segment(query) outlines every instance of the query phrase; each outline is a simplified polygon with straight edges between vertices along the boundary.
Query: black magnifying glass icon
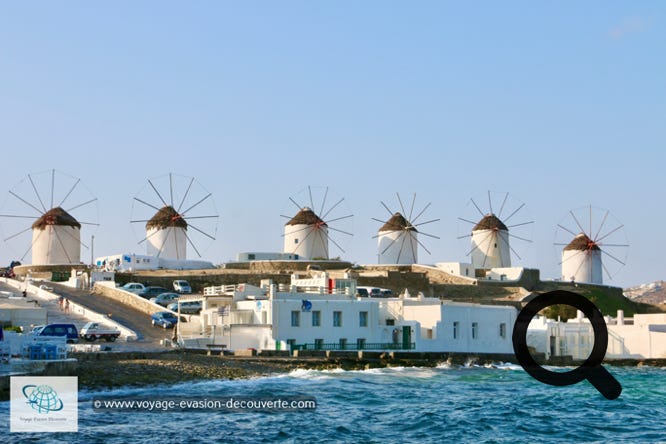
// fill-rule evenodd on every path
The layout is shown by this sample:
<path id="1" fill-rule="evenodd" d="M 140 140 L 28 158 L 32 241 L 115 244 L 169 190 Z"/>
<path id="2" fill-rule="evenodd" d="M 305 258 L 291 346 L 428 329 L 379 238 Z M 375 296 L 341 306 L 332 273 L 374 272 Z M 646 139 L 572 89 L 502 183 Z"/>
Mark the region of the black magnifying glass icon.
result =
<path id="1" fill-rule="evenodd" d="M 556 386 L 563 386 L 575 384 L 586 379 L 605 397 L 612 400 L 620 396 L 622 388 L 619 382 L 601 365 L 607 349 L 608 339 L 608 332 L 606 324 L 600 311 L 591 301 L 579 294 L 562 290 L 556 290 L 539 295 L 528 303 L 520 312 L 515 323 L 512 338 L 515 355 L 519 363 L 528 374 L 543 383 Z M 534 316 L 543 309 L 549 306 L 558 304 L 569 305 L 583 312 L 590 321 L 594 334 L 594 342 L 592 351 L 587 359 L 576 369 L 566 372 L 555 372 L 547 370 L 537 363 L 529 352 L 526 337 L 529 324 Z"/>

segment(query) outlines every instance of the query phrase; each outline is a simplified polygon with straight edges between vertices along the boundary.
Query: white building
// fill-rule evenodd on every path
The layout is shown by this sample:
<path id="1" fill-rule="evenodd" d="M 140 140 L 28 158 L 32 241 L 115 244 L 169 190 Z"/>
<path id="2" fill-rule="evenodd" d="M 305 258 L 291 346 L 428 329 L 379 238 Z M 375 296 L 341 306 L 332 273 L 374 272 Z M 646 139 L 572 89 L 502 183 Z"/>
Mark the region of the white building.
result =
<path id="1" fill-rule="evenodd" d="M 435 264 L 437 268 L 449 274 L 468 278 L 475 279 L 475 269 L 471 263 L 451 262 L 439 262 Z"/>
<path id="2" fill-rule="evenodd" d="M 297 254 L 288 253 L 270 252 L 241 252 L 236 255 L 236 262 L 263 261 L 274 261 L 295 260 L 299 260 L 300 256 Z"/>
<path id="3" fill-rule="evenodd" d="M 378 230 L 378 242 L 379 264 L 414 264 L 418 263 L 418 243 L 417 239 L 418 233 L 417 229 L 409 223 L 401 213 L 397 212 Z"/>
<path id="4" fill-rule="evenodd" d="M 483 217 L 473 229 L 471 238 L 472 248 L 471 255 L 472 263 L 476 269 L 483 269 L 511 267 L 510 249 L 509 242 L 509 231 L 507 227 L 498 217 L 491 213 Z"/>
<path id="5" fill-rule="evenodd" d="M 32 265 L 80 264 L 80 232 L 81 226 L 79 222 L 62 208 L 55 207 L 45 213 L 32 224 Z"/>
<path id="6" fill-rule="evenodd" d="M 598 245 L 584 233 L 580 233 L 567 245 L 564 248 L 562 252 L 562 280 L 598 284 L 602 284 L 603 279 L 602 268 L 602 251 Z"/>
<path id="7" fill-rule="evenodd" d="M 511 333 L 517 314 L 516 308 L 511 307 L 458 303 L 423 297 L 366 298 L 356 297 L 356 281 L 350 278 L 332 279 L 324 271 L 311 278 L 303 279 L 293 274 L 291 285 L 280 288 L 267 281 L 260 287 L 244 285 L 207 288 L 203 296 L 184 296 L 181 301 L 195 299 L 204 300 L 198 331 L 180 332 L 185 347 L 200 347 L 213 342 L 224 345 L 230 349 L 286 350 L 291 349 L 348 350 L 408 350 L 442 352 L 497 353 L 513 353 Z"/>
<path id="8" fill-rule="evenodd" d="M 290 220 L 285 224 L 284 231 L 284 253 L 298 255 L 302 260 L 323 259 L 329 259 L 328 228 L 326 223 L 308 207 L 304 207 Z"/>
<path id="9" fill-rule="evenodd" d="M 181 260 L 145 255 L 139 255 L 128 253 L 97 257 L 94 264 L 100 269 L 106 271 L 117 271 L 121 272 L 128 271 L 130 272 L 142 270 L 154 270 L 161 269 L 184 270 L 210 269 L 215 267 L 210 261 L 196 260 Z"/>
<path id="10" fill-rule="evenodd" d="M 606 359 L 666 359 L 666 313 L 652 314 L 637 314 L 632 318 L 625 318 L 623 311 L 619 310 L 615 319 L 609 317 L 605 318 L 609 335 Z M 536 316 L 529 325 L 527 336 L 527 344 L 548 357 L 553 356 L 571 356 L 577 360 L 585 360 L 591 352 L 594 342 L 594 333 L 591 325 L 580 311 L 576 319 L 560 322 Z"/>
<path id="11" fill-rule="evenodd" d="M 187 233 L 188 225 L 184 218 L 172 207 L 167 205 L 161 208 L 146 224 L 147 255 L 168 259 L 183 260 L 187 259 Z"/>

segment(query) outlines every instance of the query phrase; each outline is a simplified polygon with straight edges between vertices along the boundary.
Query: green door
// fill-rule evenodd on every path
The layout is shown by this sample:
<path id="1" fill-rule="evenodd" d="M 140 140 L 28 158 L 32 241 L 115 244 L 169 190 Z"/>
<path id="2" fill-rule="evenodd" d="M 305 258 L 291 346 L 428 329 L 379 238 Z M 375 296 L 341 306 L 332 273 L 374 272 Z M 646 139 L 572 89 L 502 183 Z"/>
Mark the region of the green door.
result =
<path id="1" fill-rule="evenodd" d="M 405 349 L 410 349 L 411 347 L 411 327 L 409 326 L 403 326 L 402 329 L 402 348 Z"/>

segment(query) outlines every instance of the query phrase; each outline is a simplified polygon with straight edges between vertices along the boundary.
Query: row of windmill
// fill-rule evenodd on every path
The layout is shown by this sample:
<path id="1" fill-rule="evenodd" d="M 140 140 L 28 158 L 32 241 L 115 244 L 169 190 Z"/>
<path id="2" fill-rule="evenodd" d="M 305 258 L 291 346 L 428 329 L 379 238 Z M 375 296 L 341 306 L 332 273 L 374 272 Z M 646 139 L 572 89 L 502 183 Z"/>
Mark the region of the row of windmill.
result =
<path id="1" fill-rule="evenodd" d="M 30 174 L 9 192 L 8 202 L 16 204 L 3 206 L 0 216 L 5 242 L 27 243 L 21 262 L 32 252 L 31 263 L 35 265 L 78 264 L 81 259 L 81 246 L 88 248 L 81 240 L 81 225 L 98 225 L 95 214 L 97 201 L 79 179 L 51 170 L 43 173 Z M 212 196 L 193 178 L 170 173 L 161 177 L 149 179 L 142 190 L 133 198 L 131 224 L 145 229 L 138 244 L 145 244 L 147 255 L 178 260 L 187 260 L 188 246 L 201 258 L 201 243 L 215 240 L 218 216 Z M 611 278 L 625 262 L 628 243 L 611 241 L 623 236 L 623 226 L 607 211 L 588 206 L 582 211 L 573 209 L 557 228 L 556 245 L 563 247 L 561 254 L 562 279 L 580 282 L 602 283 L 604 273 Z M 532 239 L 520 232 L 535 222 L 521 219 L 525 204 L 517 202 L 506 193 L 487 193 L 487 207 L 478 200 L 470 199 L 470 208 L 478 213 L 478 219 L 459 217 L 461 223 L 470 225 L 459 238 L 471 240 L 468 260 L 475 269 L 505 268 L 512 266 L 512 256 L 521 259 L 514 242 L 529 244 Z M 307 187 L 300 195 L 288 198 L 296 208 L 295 216 L 282 216 L 288 220 L 284 226 L 284 254 L 301 259 L 329 259 L 331 244 L 344 253 L 343 243 L 335 235 L 352 236 L 351 229 L 345 227 L 354 216 L 344 213 L 344 198 L 331 198 L 328 188 Z M 416 193 L 405 203 L 397 192 L 397 208 L 393 209 L 382 200 L 381 204 L 388 214 L 387 218 L 372 218 L 382 224 L 376 235 L 379 264 L 417 264 L 419 248 L 430 254 L 422 238 L 440 238 L 424 231 L 424 227 L 440 220 L 425 218 L 431 203 L 417 209 Z M 30 231 L 30 242 L 18 240 Z M 33 222 L 25 227 L 25 220 Z"/>

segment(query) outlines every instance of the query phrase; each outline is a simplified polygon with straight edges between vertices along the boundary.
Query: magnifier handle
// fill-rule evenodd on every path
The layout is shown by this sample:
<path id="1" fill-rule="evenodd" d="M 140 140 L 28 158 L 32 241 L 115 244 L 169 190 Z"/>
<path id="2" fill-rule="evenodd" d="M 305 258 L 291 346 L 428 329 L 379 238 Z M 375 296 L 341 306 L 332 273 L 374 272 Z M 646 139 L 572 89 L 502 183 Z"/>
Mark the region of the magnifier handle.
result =
<path id="1" fill-rule="evenodd" d="M 622 389 L 620 383 L 601 365 L 599 365 L 591 369 L 587 377 L 588 381 L 607 399 L 612 400 L 620 396 Z"/>

